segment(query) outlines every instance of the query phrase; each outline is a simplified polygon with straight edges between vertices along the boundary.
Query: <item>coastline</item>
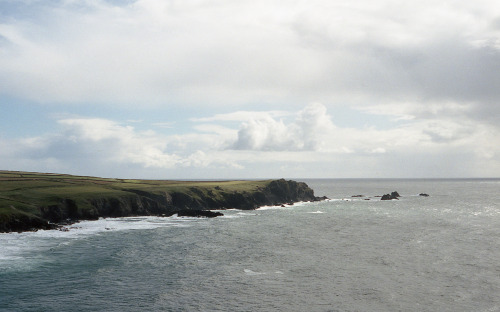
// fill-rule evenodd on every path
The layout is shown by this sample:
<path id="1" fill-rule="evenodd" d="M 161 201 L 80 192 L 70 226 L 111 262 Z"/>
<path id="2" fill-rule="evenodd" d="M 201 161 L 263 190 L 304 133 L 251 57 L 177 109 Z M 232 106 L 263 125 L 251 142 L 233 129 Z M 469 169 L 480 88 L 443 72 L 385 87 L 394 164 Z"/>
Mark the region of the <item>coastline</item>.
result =
<path id="1" fill-rule="evenodd" d="M 217 216 L 206 211 L 232 209 L 252 210 L 263 206 L 290 204 L 303 201 L 318 201 L 324 199 L 315 196 L 313 191 L 306 183 L 282 179 L 277 180 L 247 181 L 189 181 L 112 179 L 55 174 L 7 171 L 0 171 L 0 233 L 12 232 L 35 231 L 41 229 L 55 229 L 84 220 L 94 220 L 109 217 L 150 216 L 169 216 L 179 213 L 191 216 L 208 217 Z"/>

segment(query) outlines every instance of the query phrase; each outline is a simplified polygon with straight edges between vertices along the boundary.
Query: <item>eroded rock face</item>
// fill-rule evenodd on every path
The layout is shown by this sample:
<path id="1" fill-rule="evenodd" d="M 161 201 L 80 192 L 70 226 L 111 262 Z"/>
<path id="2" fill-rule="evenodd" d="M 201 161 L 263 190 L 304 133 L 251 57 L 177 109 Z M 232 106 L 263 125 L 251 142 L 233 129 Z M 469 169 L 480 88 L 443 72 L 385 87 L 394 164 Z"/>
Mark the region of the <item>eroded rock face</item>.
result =
<path id="1" fill-rule="evenodd" d="M 131 189 L 124 190 L 124 196 L 106 196 L 80 199 L 76 201 L 70 198 L 62 199 L 58 204 L 49 206 L 39 206 L 40 217 L 20 220 L 8 220 L 0 222 L 0 232 L 22 231 L 52 227 L 51 223 L 65 223 L 70 224 L 80 220 L 93 220 L 103 217 L 117 217 L 153 215 L 158 216 L 169 216 L 179 212 L 187 216 L 194 216 L 213 217 L 219 214 L 208 210 L 236 208 L 249 210 L 268 205 L 292 204 L 301 201 L 317 201 L 326 199 L 326 197 L 315 197 L 314 192 L 306 183 L 282 179 L 270 181 L 267 185 L 252 191 L 235 191 L 227 190 L 220 186 L 216 186 L 212 189 L 202 188 L 192 188 L 186 191 L 166 192 L 162 193 Z"/>
<path id="2" fill-rule="evenodd" d="M 269 183 L 269 185 L 264 189 L 265 195 L 266 193 L 268 199 L 272 200 L 268 203 L 263 204 L 268 204 L 274 202 L 281 204 L 293 202 L 304 201 L 317 201 L 321 199 L 314 196 L 314 192 L 306 183 L 289 180 L 279 179 L 281 180 L 275 180 Z"/>

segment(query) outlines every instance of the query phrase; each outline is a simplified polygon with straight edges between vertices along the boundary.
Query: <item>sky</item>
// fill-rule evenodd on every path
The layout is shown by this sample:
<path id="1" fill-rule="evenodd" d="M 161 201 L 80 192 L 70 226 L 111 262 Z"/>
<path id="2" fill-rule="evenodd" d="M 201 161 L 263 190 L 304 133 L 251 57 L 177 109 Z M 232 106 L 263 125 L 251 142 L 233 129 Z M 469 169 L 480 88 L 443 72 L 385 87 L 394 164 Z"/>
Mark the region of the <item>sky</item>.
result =
<path id="1" fill-rule="evenodd" d="M 461 1 L 399 0 L 122 0 L 0 0 L 0 170 L 51 172 L 119 178 L 174 179 L 341 178 L 449 178 L 500 177 L 500 4 L 494 0 Z"/>

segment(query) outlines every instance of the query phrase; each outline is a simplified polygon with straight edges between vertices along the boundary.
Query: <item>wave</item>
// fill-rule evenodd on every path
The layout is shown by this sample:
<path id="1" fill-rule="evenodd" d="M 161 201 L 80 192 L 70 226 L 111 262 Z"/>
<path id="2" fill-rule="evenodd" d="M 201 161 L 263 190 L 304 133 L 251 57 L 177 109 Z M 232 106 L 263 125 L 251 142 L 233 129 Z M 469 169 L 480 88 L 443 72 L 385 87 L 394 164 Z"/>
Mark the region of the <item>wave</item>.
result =
<path id="1" fill-rule="evenodd" d="M 263 211 L 266 210 L 278 210 L 290 208 L 292 206 L 282 205 L 284 206 L 278 205 L 280 206 L 276 205 L 277 206 L 263 206 L 256 209 L 257 210 Z"/>
<path id="2" fill-rule="evenodd" d="M 263 272 L 256 272 L 249 269 L 244 269 L 244 273 L 247 275 L 253 276 L 256 275 L 264 275 L 267 273 Z"/>
<path id="3" fill-rule="evenodd" d="M 266 272 L 258 272 L 248 269 L 244 269 L 244 273 L 249 276 L 265 275 L 269 274 Z M 278 274 L 282 275 L 285 273 L 283 272 L 278 270 L 270 273 L 273 274 Z"/>
<path id="4" fill-rule="evenodd" d="M 255 213 L 241 212 L 240 212 L 238 212 L 237 215 L 246 216 L 255 216 L 259 214 Z"/>
<path id="5" fill-rule="evenodd" d="M 148 216 L 146 217 L 102 218 L 98 220 L 90 221 L 83 221 L 67 226 L 62 227 L 60 230 L 40 230 L 36 232 L 8 233 L 0 233 L 0 240 L 0 270 L 13 269 L 19 269 L 28 270 L 35 265 L 42 260 L 37 258 L 38 251 L 42 252 L 70 244 L 72 241 L 95 235 L 101 235 L 107 232 L 153 229 L 163 227 L 189 227 L 191 222 L 202 222 L 207 219 L 193 218 L 186 218 L 173 216 L 169 217 L 158 217 Z"/>

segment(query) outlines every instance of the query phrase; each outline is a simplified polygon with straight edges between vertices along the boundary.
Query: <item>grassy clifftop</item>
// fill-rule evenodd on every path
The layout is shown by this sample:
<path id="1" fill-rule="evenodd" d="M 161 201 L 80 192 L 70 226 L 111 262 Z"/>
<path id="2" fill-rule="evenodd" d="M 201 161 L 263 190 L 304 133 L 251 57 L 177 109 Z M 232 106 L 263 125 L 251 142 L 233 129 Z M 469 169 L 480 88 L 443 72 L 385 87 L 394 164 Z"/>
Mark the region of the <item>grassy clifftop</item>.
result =
<path id="1" fill-rule="evenodd" d="M 10 171 L 0 171 L 0 232 L 21 231 L 35 229 L 52 228 L 54 223 L 96 219 L 100 217 L 112 217 L 146 215 L 170 215 L 182 209 L 194 209 L 199 210 L 232 208 L 247 209 L 254 209 L 262 205 L 279 204 L 301 201 L 317 200 L 312 190 L 304 183 L 280 180 L 246 181 L 186 181 L 114 179 L 57 174 Z"/>

